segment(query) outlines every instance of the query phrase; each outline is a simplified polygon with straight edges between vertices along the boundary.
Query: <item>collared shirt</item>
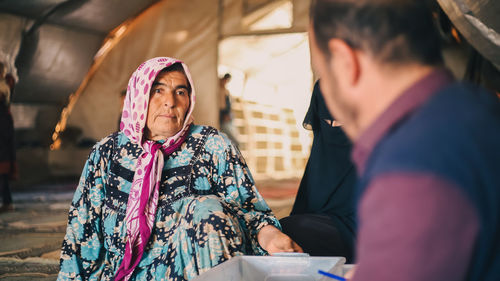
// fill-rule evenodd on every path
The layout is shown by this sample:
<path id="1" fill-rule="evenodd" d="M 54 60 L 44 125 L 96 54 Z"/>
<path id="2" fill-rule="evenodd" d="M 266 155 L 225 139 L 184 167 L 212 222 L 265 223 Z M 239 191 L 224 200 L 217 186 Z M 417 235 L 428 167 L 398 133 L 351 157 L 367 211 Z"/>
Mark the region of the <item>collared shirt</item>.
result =
<path id="1" fill-rule="evenodd" d="M 382 174 L 372 179 L 368 184 L 358 203 L 359 226 L 357 252 L 357 269 L 353 280 L 358 281 L 368 280 L 372 281 L 403 280 L 408 281 L 427 280 L 464 280 L 479 228 L 479 221 L 476 210 L 460 189 L 455 184 L 444 179 L 439 174 L 404 172 Z M 372 125 L 363 132 L 354 147 L 352 157 L 360 175 L 364 175 L 367 162 L 378 143 L 394 128 L 403 123 L 407 116 L 417 110 L 441 89 L 450 84 L 453 80 L 449 72 L 443 69 L 437 69 L 404 91 Z"/>

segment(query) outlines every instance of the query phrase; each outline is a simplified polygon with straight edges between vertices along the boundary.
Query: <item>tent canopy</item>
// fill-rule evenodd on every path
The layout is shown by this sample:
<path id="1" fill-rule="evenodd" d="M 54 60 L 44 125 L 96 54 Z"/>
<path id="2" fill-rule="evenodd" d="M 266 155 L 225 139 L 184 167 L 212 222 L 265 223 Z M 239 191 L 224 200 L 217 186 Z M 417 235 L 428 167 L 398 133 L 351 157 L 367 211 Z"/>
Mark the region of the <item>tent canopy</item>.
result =
<path id="1" fill-rule="evenodd" d="M 0 2 L 1 22 L 1 31 L 6 33 L 10 36 L 1 41 L 1 48 L 4 58 L 11 69 L 15 62 L 20 78 L 13 101 L 17 103 L 53 103 L 64 104 L 68 96 L 77 89 L 88 71 L 94 56 L 99 49 L 104 39 L 111 30 L 130 17 L 133 17 L 158 0 L 127 0 L 125 6 L 122 0 L 72 0 L 68 1 L 58 0 L 28 0 L 22 1 L 9 0 Z"/>

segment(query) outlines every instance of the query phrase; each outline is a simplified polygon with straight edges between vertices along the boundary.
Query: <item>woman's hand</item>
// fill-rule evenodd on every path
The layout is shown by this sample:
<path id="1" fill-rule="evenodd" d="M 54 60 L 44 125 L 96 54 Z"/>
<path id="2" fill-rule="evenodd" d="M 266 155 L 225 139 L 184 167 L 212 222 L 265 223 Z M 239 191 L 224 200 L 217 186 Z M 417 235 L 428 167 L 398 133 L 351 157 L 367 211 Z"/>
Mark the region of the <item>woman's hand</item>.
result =
<path id="1" fill-rule="evenodd" d="M 258 241 L 262 248 L 263 248 L 271 255 L 275 253 L 284 252 L 303 252 L 302 248 L 291 239 L 290 237 L 283 233 L 277 228 L 271 225 L 267 225 L 260 230 L 257 236 Z"/>

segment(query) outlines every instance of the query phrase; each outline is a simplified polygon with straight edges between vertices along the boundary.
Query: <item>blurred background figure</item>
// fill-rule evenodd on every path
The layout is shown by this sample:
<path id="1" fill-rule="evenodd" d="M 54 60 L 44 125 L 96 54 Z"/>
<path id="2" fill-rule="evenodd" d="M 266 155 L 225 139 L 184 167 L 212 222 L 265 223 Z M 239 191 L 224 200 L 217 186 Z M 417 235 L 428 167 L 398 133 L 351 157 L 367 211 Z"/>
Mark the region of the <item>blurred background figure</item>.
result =
<path id="1" fill-rule="evenodd" d="M 355 221 L 354 192 L 356 177 L 355 169 L 350 159 L 351 143 L 339 125 L 328 111 L 321 93 L 318 80 L 314 87 L 309 108 L 303 123 L 304 128 L 313 131 L 314 137 L 310 155 L 299 188 L 291 214 L 280 220 L 284 232 L 300 245 L 306 253 L 315 256 L 344 256 L 349 263 L 353 260 L 353 247 L 355 236 Z"/>
<path id="2" fill-rule="evenodd" d="M 2 96 L 2 102 L 7 105 L 10 103 L 10 99 L 11 87 L 6 77 L 6 68 L 4 63 L 0 61 L 0 93 Z"/>
<path id="3" fill-rule="evenodd" d="M 13 210 L 12 197 L 9 184 L 9 180 L 16 178 L 17 172 L 15 160 L 14 130 L 13 119 L 9 109 L 11 90 L 14 86 L 11 87 L 6 79 L 5 70 L 5 65 L 0 61 L 0 188 L 2 195 L 3 204 L 0 208 L 0 212 L 3 212 Z"/>
<path id="4" fill-rule="evenodd" d="M 227 135 L 236 146 L 240 145 L 239 144 L 235 135 L 233 123 L 233 118 L 231 108 L 231 98 L 229 90 L 226 87 L 227 83 L 231 80 L 231 75 L 227 72 L 223 77 L 219 79 L 219 96 L 220 100 L 219 103 L 220 125 L 221 131 Z"/>

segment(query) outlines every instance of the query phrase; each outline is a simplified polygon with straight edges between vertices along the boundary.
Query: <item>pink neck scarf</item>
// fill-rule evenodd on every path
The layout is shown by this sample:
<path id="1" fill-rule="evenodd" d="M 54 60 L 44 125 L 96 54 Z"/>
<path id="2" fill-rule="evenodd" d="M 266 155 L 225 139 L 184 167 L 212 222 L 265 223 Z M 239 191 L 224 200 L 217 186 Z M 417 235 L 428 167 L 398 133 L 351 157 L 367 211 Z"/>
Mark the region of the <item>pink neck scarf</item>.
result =
<path id="1" fill-rule="evenodd" d="M 164 156 L 168 155 L 178 149 L 185 140 L 190 126 L 193 121 L 192 114 L 195 102 L 195 95 L 194 86 L 187 66 L 180 61 L 173 58 L 163 57 L 158 57 L 149 60 L 140 65 L 132 75 L 129 81 L 121 119 L 120 129 L 130 140 L 143 148 L 143 152 L 138 159 L 132 185 L 128 199 L 125 221 L 127 230 L 125 255 L 115 276 L 115 280 L 128 280 L 141 259 L 155 221 L 161 175 L 164 163 Z M 175 63 L 181 63 L 188 80 L 191 86 L 190 103 L 182 129 L 175 135 L 167 139 L 163 144 L 143 139 L 144 130 L 146 126 L 146 120 L 151 87 L 159 71 Z"/>

